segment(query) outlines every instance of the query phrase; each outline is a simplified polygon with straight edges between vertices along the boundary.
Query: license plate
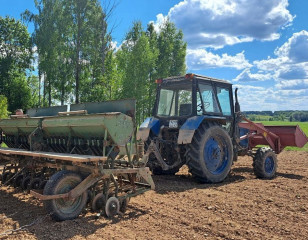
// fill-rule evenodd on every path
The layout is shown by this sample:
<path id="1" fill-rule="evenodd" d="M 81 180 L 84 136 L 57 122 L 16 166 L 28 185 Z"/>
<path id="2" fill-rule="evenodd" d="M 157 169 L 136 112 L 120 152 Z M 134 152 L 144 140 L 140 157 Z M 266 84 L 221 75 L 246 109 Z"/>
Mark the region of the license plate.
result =
<path id="1" fill-rule="evenodd" d="M 169 123 L 169 128 L 178 128 L 178 121 L 176 120 L 170 120 Z"/>

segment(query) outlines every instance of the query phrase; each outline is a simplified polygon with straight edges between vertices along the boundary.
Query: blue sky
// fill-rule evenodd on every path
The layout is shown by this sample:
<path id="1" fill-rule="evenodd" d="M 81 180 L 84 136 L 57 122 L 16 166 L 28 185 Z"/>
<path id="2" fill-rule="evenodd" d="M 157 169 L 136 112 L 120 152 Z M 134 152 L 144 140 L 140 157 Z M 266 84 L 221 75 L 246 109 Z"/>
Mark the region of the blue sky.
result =
<path id="1" fill-rule="evenodd" d="M 133 21 L 139 20 L 146 26 L 151 20 L 158 26 L 168 17 L 175 23 L 177 27 L 182 29 L 188 45 L 187 54 L 187 71 L 231 81 L 239 89 L 239 96 L 242 109 L 247 110 L 308 110 L 308 0 L 302 0 L 185 0 L 181 1 L 171 0 L 118 0 L 118 5 L 110 22 L 116 26 L 113 32 L 113 41 L 120 45 L 126 33 L 129 29 Z M 20 13 L 27 9 L 35 11 L 33 0 L 1 0 L 0 15 L 4 16 L 8 15 L 20 19 Z M 31 24 L 28 31 L 33 31 Z"/>

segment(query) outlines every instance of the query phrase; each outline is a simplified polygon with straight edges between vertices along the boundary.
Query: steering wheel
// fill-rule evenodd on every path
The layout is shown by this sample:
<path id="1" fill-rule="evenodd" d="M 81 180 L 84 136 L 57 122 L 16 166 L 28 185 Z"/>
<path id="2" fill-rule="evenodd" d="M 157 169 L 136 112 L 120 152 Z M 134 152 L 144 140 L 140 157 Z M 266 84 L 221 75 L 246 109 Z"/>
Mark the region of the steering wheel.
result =
<path id="1" fill-rule="evenodd" d="M 204 109 L 207 109 L 210 105 L 210 103 L 208 102 L 204 102 L 203 106 L 202 107 L 202 103 L 199 103 L 197 106 L 197 112 L 202 112 L 203 107 L 204 105 Z"/>

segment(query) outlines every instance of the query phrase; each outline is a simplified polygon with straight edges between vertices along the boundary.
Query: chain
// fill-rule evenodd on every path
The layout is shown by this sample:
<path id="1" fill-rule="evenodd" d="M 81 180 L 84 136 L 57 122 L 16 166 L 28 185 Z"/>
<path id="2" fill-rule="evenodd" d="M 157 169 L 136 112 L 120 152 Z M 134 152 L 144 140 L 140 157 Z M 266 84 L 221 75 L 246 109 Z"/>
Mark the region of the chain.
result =
<path id="1" fill-rule="evenodd" d="M 4 231 L 5 232 L 0 233 L 0 238 L 4 236 L 5 236 L 15 233 L 19 231 L 25 230 L 25 229 L 30 227 L 34 225 L 36 225 L 42 222 L 43 221 L 53 213 L 49 213 L 37 219 L 31 223 L 20 227 L 16 229 L 12 229 Z"/>

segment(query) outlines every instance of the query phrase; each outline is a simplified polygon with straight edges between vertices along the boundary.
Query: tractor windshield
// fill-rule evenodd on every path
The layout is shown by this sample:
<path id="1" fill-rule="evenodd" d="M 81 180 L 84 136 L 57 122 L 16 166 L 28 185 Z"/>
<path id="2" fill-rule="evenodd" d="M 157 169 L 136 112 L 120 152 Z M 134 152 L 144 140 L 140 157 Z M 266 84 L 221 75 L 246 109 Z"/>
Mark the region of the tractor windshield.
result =
<path id="1" fill-rule="evenodd" d="M 190 84 L 177 84 L 175 85 L 162 87 L 160 91 L 160 94 L 157 112 L 158 117 L 159 116 L 165 117 L 174 116 L 184 116 L 191 115 L 192 111 L 192 85 Z"/>

